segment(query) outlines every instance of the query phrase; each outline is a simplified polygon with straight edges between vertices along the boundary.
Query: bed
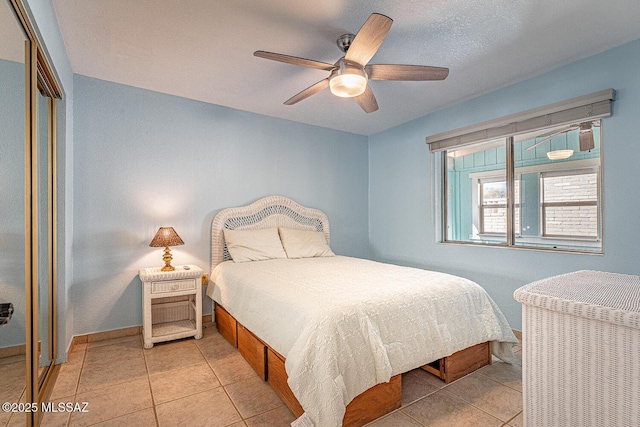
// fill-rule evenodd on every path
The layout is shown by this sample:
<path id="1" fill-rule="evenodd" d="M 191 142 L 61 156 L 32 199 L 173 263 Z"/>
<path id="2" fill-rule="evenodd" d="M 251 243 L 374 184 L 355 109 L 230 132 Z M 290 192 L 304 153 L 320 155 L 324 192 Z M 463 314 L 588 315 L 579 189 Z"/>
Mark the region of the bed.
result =
<path id="1" fill-rule="evenodd" d="M 518 342 L 500 310 L 480 286 L 468 280 L 446 274 L 335 255 L 329 249 L 330 232 L 327 216 L 321 211 L 304 207 L 285 197 L 271 195 L 248 206 L 225 209 L 216 214 L 212 226 L 212 283 L 206 293 L 213 301 L 217 326 L 221 333 L 236 346 L 254 368 L 273 388 L 298 418 L 293 426 L 360 426 L 399 407 L 401 402 L 401 374 L 421 366 L 449 382 L 491 362 L 491 352 L 507 362 L 512 357 L 511 344 Z M 248 257 L 237 248 L 246 249 L 237 236 L 272 236 L 275 229 L 284 250 L 268 256 Z M 320 235 L 327 249 L 314 247 Z M 306 241 L 315 251 L 306 251 Z"/>

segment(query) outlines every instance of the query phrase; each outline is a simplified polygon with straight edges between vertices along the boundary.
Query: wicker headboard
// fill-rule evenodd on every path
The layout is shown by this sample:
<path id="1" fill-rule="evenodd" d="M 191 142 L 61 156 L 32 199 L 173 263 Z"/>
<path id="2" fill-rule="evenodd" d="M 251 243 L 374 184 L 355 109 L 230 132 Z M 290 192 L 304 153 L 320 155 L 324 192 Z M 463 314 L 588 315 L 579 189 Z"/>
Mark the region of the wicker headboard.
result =
<path id="1" fill-rule="evenodd" d="M 258 229 L 281 226 L 291 228 L 311 230 L 323 232 L 328 243 L 330 238 L 328 218 L 322 211 L 302 206 L 290 199 L 282 196 L 270 196 L 261 199 L 249 205 L 241 207 L 228 208 L 221 211 L 216 215 L 212 223 L 212 250 L 211 269 L 215 268 L 219 263 L 231 259 L 224 240 L 223 229 Z"/>

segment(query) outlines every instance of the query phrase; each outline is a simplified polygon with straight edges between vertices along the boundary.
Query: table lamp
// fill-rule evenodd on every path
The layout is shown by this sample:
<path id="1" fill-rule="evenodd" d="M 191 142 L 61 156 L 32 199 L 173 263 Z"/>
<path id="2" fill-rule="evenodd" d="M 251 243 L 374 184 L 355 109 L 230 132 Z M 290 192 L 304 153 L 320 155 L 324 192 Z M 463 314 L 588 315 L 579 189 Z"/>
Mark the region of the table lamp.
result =
<path id="1" fill-rule="evenodd" d="M 175 230 L 171 227 L 160 227 L 149 246 L 152 247 L 165 247 L 164 251 L 163 260 L 166 264 L 160 271 L 173 271 L 176 269 L 171 264 L 172 258 L 169 247 L 172 246 L 183 245 L 184 243 Z"/>

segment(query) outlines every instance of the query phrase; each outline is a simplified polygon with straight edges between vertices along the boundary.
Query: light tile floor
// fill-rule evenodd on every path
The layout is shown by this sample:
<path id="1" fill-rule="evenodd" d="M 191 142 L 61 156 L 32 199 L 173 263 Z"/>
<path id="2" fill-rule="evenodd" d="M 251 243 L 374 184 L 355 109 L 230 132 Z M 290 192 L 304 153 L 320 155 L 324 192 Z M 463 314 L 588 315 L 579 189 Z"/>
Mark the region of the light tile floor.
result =
<path id="1" fill-rule="evenodd" d="M 141 336 L 132 336 L 79 345 L 69 354 L 69 362 L 63 365 L 50 399 L 54 402 L 89 402 L 87 413 L 48 413 L 44 415 L 42 426 L 196 426 L 263 426 L 276 427 L 289 425 L 295 417 L 265 382 L 260 379 L 237 351 L 210 324 L 205 326 L 202 340 L 189 339 L 154 345 L 153 349 L 143 350 Z M 466 377 L 447 385 L 429 373 L 418 369 L 403 375 L 403 403 L 401 408 L 371 423 L 369 427 L 472 426 L 518 427 L 522 425 L 521 367 L 497 361 Z M 9 420 L 8 425 L 24 425 L 21 417 Z"/>
<path id="2" fill-rule="evenodd" d="M 16 403 L 20 401 L 25 391 L 25 382 L 26 384 L 25 374 L 26 364 L 24 355 L 16 355 L 14 356 L 0 358 L 0 402 Z M 0 411 L 0 427 L 7 424 L 12 414 L 9 412 Z"/>

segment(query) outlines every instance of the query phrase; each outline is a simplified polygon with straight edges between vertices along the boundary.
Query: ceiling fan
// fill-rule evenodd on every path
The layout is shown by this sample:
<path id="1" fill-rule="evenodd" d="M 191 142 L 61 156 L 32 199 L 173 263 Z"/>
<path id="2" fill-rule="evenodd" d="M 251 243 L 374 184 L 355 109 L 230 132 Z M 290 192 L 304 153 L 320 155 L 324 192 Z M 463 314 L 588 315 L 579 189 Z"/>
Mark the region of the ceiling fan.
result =
<path id="1" fill-rule="evenodd" d="M 341 97 L 352 97 L 367 114 L 378 110 L 378 104 L 367 80 L 423 81 L 434 80 L 444 80 L 449 74 L 449 68 L 414 65 L 388 64 L 368 64 L 381 45 L 390 29 L 393 20 L 385 15 L 373 13 L 367 20 L 356 35 L 350 34 L 344 34 L 337 39 L 337 46 L 346 54 L 334 64 L 258 50 L 253 55 L 263 58 L 305 67 L 320 69 L 331 72 L 329 76 L 300 92 L 283 103 L 287 105 L 292 105 L 313 95 L 328 87 L 334 95 Z"/>
<path id="2" fill-rule="evenodd" d="M 525 151 L 531 150 L 563 134 L 580 129 L 579 138 L 579 146 L 581 151 L 588 151 L 594 148 L 593 130 L 591 129 L 599 123 L 590 121 L 568 126 L 560 130 L 556 130 L 552 132 L 537 136 L 540 137 L 545 137 L 545 138 L 526 148 Z"/>

